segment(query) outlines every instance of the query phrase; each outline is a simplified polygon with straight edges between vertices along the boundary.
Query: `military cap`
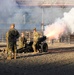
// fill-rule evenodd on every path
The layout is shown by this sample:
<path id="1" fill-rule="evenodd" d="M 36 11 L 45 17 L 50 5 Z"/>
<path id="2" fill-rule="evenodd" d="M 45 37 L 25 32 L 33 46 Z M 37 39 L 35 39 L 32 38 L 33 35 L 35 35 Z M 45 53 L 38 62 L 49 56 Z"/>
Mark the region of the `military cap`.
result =
<path id="1" fill-rule="evenodd" d="M 15 27 L 15 24 L 11 24 L 11 26 Z"/>
<path id="2" fill-rule="evenodd" d="M 36 28 L 32 29 L 35 30 L 36 30 Z"/>

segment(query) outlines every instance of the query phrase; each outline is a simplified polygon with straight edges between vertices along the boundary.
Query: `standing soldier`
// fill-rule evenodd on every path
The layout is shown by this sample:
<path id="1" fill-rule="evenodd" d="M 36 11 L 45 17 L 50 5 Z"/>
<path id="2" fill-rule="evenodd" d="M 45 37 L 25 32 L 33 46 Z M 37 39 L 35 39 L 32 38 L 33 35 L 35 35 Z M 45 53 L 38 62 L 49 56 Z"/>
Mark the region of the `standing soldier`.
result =
<path id="1" fill-rule="evenodd" d="M 7 45 L 8 49 L 7 47 L 8 51 L 7 49 L 8 53 L 7 51 L 8 56 L 7 54 L 7 59 L 11 59 L 12 53 L 12 51 L 14 55 L 14 59 L 16 59 L 16 51 L 17 47 L 16 43 L 18 38 L 19 38 L 19 33 L 15 28 L 15 24 L 11 24 L 9 31 L 7 33 Z"/>
<path id="2" fill-rule="evenodd" d="M 19 38 L 19 48 L 21 48 L 25 47 L 27 40 L 25 37 L 24 33 L 22 32 Z"/>
<path id="3" fill-rule="evenodd" d="M 33 45 L 32 45 L 34 52 L 37 52 L 36 48 L 36 44 L 38 40 L 39 36 L 38 32 L 37 31 L 35 27 L 33 30 Z"/>

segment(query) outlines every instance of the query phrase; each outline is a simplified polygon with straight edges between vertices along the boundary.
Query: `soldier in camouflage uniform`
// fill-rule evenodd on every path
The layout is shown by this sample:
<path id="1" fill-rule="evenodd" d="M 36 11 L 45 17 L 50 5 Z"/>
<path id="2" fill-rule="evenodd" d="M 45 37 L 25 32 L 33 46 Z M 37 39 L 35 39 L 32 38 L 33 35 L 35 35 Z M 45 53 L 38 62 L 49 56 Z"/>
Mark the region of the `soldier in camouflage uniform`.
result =
<path id="1" fill-rule="evenodd" d="M 7 54 L 7 59 L 11 59 L 12 52 L 14 55 L 14 59 L 16 59 L 16 51 L 17 47 L 16 43 L 18 38 L 19 38 L 19 33 L 15 28 L 15 24 L 11 24 L 9 31 L 6 33 L 7 45 L 7 50 L 8 48 L 7 52 L 8 56 Z"/>
<path id="2" fill-rule="evenodd" d="M 33 29 L 33 43 L 32 47 L 35 53 L 36 51 L 37 53 L 36 47 L 37 46 L 35 46 L 38 40 L 39 36 L 38 31 L 37 33 L 36 29 L 37 28 Z"/>
<path id="3" fill-rule="evenodd" d="M 24 33 L 22 32 L 19 38 L 19 48 L 21 48 L 25 47 L 27 40 L 25 37 Z"/>

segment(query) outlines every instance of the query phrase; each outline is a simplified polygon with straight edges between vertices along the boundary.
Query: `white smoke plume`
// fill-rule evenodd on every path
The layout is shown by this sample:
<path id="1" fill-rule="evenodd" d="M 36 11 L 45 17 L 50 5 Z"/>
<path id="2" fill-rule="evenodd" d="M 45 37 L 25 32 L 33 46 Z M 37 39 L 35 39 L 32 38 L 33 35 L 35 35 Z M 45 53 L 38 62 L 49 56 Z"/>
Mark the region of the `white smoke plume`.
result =
<path id="1" fill-rule="evenodd" d="M 73 32 L 74 34 L 74 8 L 72 8 L 67 14 L 65 11 L 64 16 L 63 18 L 62 18 L 70 29 L 72 34 Z"/>
<path id="2" fill-rule="evenodd" d="M 68 27 L 72 34 L 74 31 L 74 16 L 73 18 L 74 14 L 74 8 L 72 8 L 68 13 L 64 13 L 64 17 L 60 19 L 57 19 L 53 24 L 45 26 L 45 30 L 44 33 L 49 39 L 57 39 L 62 35 L 67 32 L 67 29 Z"/>
<path id="3" fill-rule="evenodd" d="M 21 28 L 19 29 L 23 28 L 24 29 L 25 28 L 32 29 L 30 28 L 34 29 L 32 28 L 37 27 L 38 30 L 40 28 L 41 30 L 40 25 L 41 27 L 42 17 L 42 8 L 38 6 L 39 7 L 24 7 L 20 6 L 20 4 L 16 2 L 19 1 L 25 1 L 25 4 L 31 4 L 29 3 L 35 4 L 33 3 L 39 4 L 40 2 L 40 4 L 45 2 L 43 1 L 48 1 L 46 0 L 34 0 L 36 1 L 32 0 L 0 0 L 0 29 L 1 27 L 1 26 L 5 28 L 7 28 L 5 27 L 9 28 L 9 26 L 11 23 L 15 23 L 17 28 Z M 63 12 L 61 9 L 62 8 L 55 8 L 49 7 L 51 8 L 44 8 L 44 25 L 51 23 L 52 23 L 55 18 L 60 16 L 63 17 L 61 16 Z M 54 16 L 51 16 L 52 15 Z"/>
<path id="4" fill-rule="evenodd" d="M 16 24 L 16 28 L 20 28 L 21 29 L 23 27 L 24 28 L 24 26 L 21 25 L 25 25 L 26 21 L 29 22 L 28 24 L 31 24 L 32 25 L 32 24 L 35 25 L 36 23 L 38 23 L 38 22 L 41 23 L 41 20 L 39 19 L 38 18 L 41 16 L 41 12 L 40 11 L 41 11 L 40 7 L 35 7 L 35 8 L 32 8 L 32 7 L 22 7 L 22 6 L 20 6 L 21 5 L 16 2 L 16 0 L 0 0 L 0 25 L 7 25 L 6 27 L 8 28 L 9 25 L 12 23 L 15 23 Z M 33 26 L 29 26 L 29 28 L 33 27 Z M 27 1 L 29 3 L 30 1 Z M 28 14 L 26 15 L 26 13 Z M 27 28 L 28 28 L 28 25 Z M 27 3 L 26 4 L 27 4 Z M 22 5 L 22 4 L 21 4 Z M 39 11 L 38 11 L 39 10 Z M 26 16 L 25 15 L 26 15 Z M 27 20 L 26 19 L 27 19 Z"/>
<path id="5" fill-rule="evenodd" d="M 18 25 L 20 24 L 24 24 L 25 22 L 25 18 L 24 14 L 18 6 L 18 5 L 15 0 L 0 0 L 0 24 L 6 24 L 4 25 L 14 23 Z M 17 25 L 17 27 L 18 27 L 18 26 Z"/>
<path id="6" fill-rule="evenodd" d="M 50 39 L 57 39 L 62 35 L 66 28 L 66 26 L 63 20 L 59 19 L 57 19 L 57 21 L 51 25 L 46 26 L 45 29 L 44 34 Z"/>

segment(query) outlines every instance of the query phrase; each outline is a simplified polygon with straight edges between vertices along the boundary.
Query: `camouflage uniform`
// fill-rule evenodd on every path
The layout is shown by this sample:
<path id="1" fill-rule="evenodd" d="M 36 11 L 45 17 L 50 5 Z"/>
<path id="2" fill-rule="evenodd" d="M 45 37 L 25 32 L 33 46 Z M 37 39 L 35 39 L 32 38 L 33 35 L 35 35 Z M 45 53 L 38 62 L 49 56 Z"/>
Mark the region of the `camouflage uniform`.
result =
<path id="1" fill-rule="evenodd" d="M 8 50 L 8 32 L 6 33 L 6 37 L 7 49 L 5 50 Z M 9 51 L 7 51 L 7 52 L 8 52 Z"/>
<path id="2" fill-rule="evenodd" d="M 36 31 L 34 32 L 33 33 L 33 45 L 32 45 L 34 52 L 37 52 L 36 47 L 37 46 L 35 46 L 38 40 L 39 36 L 38 32 Z"/>
<path id="3" fill-rule="evenodd" d="M 14 58 L 16 58 L 16 49 L 17 47 L 16 42 L 19 37 L 19 32 L 15 29 L 10 29 L 7 33 L 7 38 L 6 36 L 7 40 L 7 50 L 8 48 L 7 52 L 8 50 L 7 54 L 8 52 L 8 57 L 11 57 L 11 53 L 14 53 Z"/>
<path id="4" fill-rule="evenodd" d="M 25 37 L 19 37 L 19 48 L 21 48 L 25 47 L 26 43 L 26 41 L 27 41 Z"/>

